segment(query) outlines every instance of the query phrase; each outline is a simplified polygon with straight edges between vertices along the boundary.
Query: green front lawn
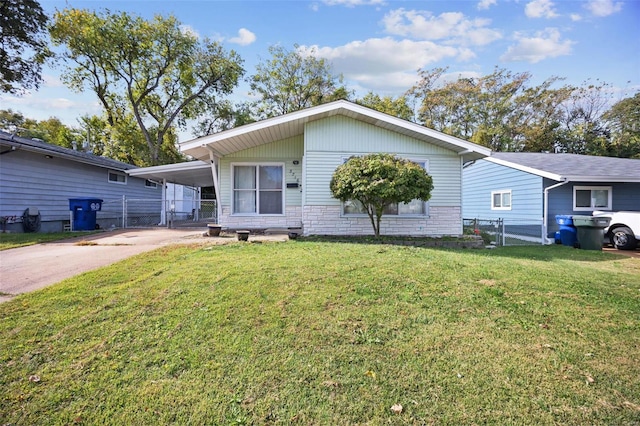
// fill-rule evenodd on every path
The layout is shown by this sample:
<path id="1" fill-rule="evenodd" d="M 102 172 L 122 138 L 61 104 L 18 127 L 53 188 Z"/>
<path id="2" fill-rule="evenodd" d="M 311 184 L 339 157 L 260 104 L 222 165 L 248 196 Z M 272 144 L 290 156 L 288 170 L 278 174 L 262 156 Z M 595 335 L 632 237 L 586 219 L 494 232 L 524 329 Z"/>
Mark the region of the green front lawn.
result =
<path id="1" fill-rule="evenodd" d="M 54 241 L 84 236 L 92 234 L 100 231 L 83 231 L 81 232 L 68 232 L 46 233 L 4 233 L 0 232 L 0 251 L 15 248 Z"/>
<path id="2" fill-rule="evenodd" d="M 89 424 L 112 425 L 202 424 L 403 425 L 409 424 L 582 425 L 634 424 L 640 420 L 640 261 L 632 258 L 559 246 L 498 248 L 493 250 L 444 250 L 410 247 L 296 240 L 285 243 L 234 243 L 224 246 L 164 247 L 0 305 L 0 424 Z M 402 406 L 401 412 L 393 413 L 394 403 Z"/>

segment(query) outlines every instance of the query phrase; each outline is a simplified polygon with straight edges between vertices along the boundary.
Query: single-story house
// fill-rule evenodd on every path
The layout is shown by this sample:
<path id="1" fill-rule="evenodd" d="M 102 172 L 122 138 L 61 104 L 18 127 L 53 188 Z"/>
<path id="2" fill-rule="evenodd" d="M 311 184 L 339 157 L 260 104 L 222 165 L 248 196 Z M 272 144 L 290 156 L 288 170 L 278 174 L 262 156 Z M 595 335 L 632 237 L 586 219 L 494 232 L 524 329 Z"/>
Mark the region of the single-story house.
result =
<path id="1" fill-rule="evenodd" d="M 470 219 L 494 219 L 499 218 L 520 223 L 539 223 L 543 226 L 540 234 L 545 237 L 558 230 L 555 215 L 591 215 L 593 211 L 619 211 L 623 210 L 640 211 L 640 160 L 561 153 L 524 153 L 496 152 L 489 157 L 470 162 L 463 168 L 463 217 Z"/>
<path id="2" fill-rule="evenodd" d="M 382 219 L 381 234 L 393 235 L 437 236 L 462 234 L 462 165 L 491 155 L 488 148 L 344 100 L 340 100 L 181 143 L 181 152 L 208 163 L 216 194 L 219 224 L 228 229 L 282 229 L 301 228 L 304 235 L 365 235 L 374 233 L 369 218 L 353 203 L 343 203 L 332 197 L 329 186 L 330 180 L 336 168 L 350 157 L 370 153 L 390 153 L 422 164 L 432 177 L 434 186 L 431 199 L 425 203 L 418 201 L 397 206 Z M 145 169 L 134 172 L 139 176 L 145 176 Z"/>
<path id="3" fill-rule="evenodd" d="M 137 167 L 132 165 L 110 159 L 79 150 L 70 149 L 47 143 L 40 140 L 21 137 L 0 131 L 0 216 L 3 230 L 22 233 L 26 224 L 25 215 L 38 217 L 38 231 L 43 232 L 58 232 L 68 229 L 72 221 L 69 199 L 82 198 L 91 198 L 100 199 L 106 202 L 114 201 L 113 215 L 98 213 L 97 224 L 102 227 L 122 225 L 123 197 L 134 199 L 156 200 L 154 210 L 156 214 L 155 223 L 159 221 L 163 192 L 161 186 L 144 178 L 130 177 L 126 172 Z M 104 213 L 105 204 L 101 208 Z"/>

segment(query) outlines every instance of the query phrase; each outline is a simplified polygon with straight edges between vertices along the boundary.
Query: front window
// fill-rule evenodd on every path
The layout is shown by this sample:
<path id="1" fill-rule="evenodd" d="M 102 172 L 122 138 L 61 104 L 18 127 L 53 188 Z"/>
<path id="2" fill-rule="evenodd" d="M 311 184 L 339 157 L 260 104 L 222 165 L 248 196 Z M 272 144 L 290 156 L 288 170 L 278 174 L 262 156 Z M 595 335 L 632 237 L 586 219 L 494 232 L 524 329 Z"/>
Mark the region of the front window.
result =
<path id="1" fill-rule="evenodd" d="M 233 214 L 259 214 L 263 215 L 274 214 L 283 214 L 283 206 L 284 202 L 283 193 L 283 165 L 233 165 Z"/>
<path id="2" fill-rule="evenodd" d="M 395 203 L 388 206 L 383 210 L 383 215 L 412 216 L 416 216 L 425 215 L 427 210 L 427 203 L 419 199 L 415 199 L 408 203 Z M 365 207 L 358 200 L 349 200 L 343 203 L 343 215 L 366 215 L 367 213 Z M 427 161 L 412 161 L 427 170 Z M 344 159 L 345 163 L 348 159 Z"/>
<path id="3" fill-rule="evenodd" d="M 115 171 L 109 171 L 108 174 L 108 183 L 126 184 L 126 174 L 121 172 Z"/>
<path id="4" fill-rule="evenodd" d="M 491 210 L 511 210 L 511 190 L 502 190 L 500 191 L 492 191 L 491 195 L 492 201 L 492 205 Z"/>
<path id="5" fill-rule="evenodd" d="M 598 187 L 574 186 L 574 205 L 573 207 L 574 211 L 610 210 L 612 209 L 612 187 L 608 186 Z"/>

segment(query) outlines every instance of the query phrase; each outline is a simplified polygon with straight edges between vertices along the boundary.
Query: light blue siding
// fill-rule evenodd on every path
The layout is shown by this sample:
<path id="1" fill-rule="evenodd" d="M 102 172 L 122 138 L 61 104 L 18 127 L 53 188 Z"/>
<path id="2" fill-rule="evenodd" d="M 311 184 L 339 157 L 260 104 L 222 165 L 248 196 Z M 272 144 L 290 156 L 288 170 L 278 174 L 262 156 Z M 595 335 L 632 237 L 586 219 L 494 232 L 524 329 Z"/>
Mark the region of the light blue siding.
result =
<path id="1" fill-rule="evenodd" d="M 612 211 L 640 211 L 640 183 L 599 182 L 572 182 L 549 191 L 549 230 L 558 230 L 554 215 L 589 215 L 593 212 L 587 211 L 573 211 L 573 190 L 574 186 L 612 186 Z M 552 185 L 558 182 L 545 179 L 545 185 Z"/>
<path id="2" fill-rule="evenodd" d="M 463 218 L 493 219 L 501 218 L 521 221 L 525 220 L 538 221 L 544 216 L 544 189 L 559 182 L 484 160 L 480 160 L 466 166 L 463 170 Z M 548 197 L 547 227 L 550 232 L 560 229 L 555 220 L 556 215 L 588 215 L 592 212 L 573 211 L 573 186 L 612 186 L 612 211 L 625 210 L 640 211 L 640 184 L 635 183 L 595 182 L 570 182 L 550 190 Z M 512 210 L 491 210 L 491 191 L 512 190 Z"/>
<path id="3" fill-rule="evenodd" d="M 145 186 L 145 179 L 135 178 L 127 176 L 126 184 L 109 183 L 108 178 L 108 168 L 100 167 L 58 157 L 46 158 L 44 154 L 19 149 L 2 156 L 0 160 L 0 216 L 21 216 L 26 208 L 35 207 L 39 209 L 43 226 L 42 231 L 62 231 L 62 222 L 69 221 L 69 198 L 94 197 L 105 201 L 122 200 L 123 195 L 128 198 L 161 200 L 162 192 L 161 186 L 150 188 Z M 48 227 L 46 222 L 56 222 L 56 226 Z"/>
<path id="4" fill-rule="evenodd" d="M 429 174 L 433 177 L 434 188 L 430 202 L 430 206 L 461 206 L 461 159 L 456 153 L 422 141 L 343 116 L 336 116 L 306 124 L 305 132 L 305 205 L 339 205 L 340 202 L 332 197 L 329 187 L 331 177 L 336 168 L 349 156 L 380 152 L 392 153 L 404 158 L 427 161 Z"/>
<path id="5" fill-rule="evenodd" d="M 522 221 L 530 220 L 534 223 L 541 220 L 543 216 L 543 196 L 542 177 L 483 160 L 479 160 L 463 167 L 463 218 L 495 219 L 500 218 Z M 492 191 L 507 191 L 511 190 L 511 210 L 492 210 Z"/>

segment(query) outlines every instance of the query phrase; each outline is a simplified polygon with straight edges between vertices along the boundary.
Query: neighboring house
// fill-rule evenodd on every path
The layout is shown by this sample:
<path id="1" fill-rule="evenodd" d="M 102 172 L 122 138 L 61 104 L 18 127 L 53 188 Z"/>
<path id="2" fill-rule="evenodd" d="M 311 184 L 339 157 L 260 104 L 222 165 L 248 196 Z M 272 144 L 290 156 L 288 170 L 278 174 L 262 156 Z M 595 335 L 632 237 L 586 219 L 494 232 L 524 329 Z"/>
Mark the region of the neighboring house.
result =
<path id="1" fill-rule="evenodd" d="M 336 101 L 181 143 L 181 152 L 209 163 L 216 194 L 219 224 L 230 229 L 302 228 L 303 235 L 365 235 L 374 233 L 369 218 L 352 203 L 343 203 L 332 197 L 329 186 L 330 180 L 336 168 L 351 156 L 383 152 L 412 160 L 424 166 L 433 179 L 432 197 L 427 203 L 415 202 L 393 207 L 393 213 L 382 217 L 381 234 L 428 236 L 462 234 L 462 167 L 464 163 L 489 156 L 489 149 L 347 101 Z M 144 168 L 135 174 L 144 177 Z"/>
<path id="2" fill-rule="evenodd" d="M 506 153 L 498 152 L 490 157 L 466 164 L 463 173 L 464 186 L 463 193 L 463 216 L 467 219 L 495 219 L 500 218 L 513 223 L 541 224 L 540 236 L 547 236 L 558 230 L 555 215 L 591 215 L 594 210 L 616 211 L 625 210 L 640 211 L 640 160 L 570 154 L 538 153 Z"/>
<path id="3" fill-rule="evenodd" d="M 98 225 L 104 227 L 121 225 L 123 197 L 135 199 L 158 200 L 154 208 L 158 223 L 160 215 L 159 207 L 162 194 L 162 186 L 144 179 L 128 176 L 126 171 L 137 167 L 132 165 L 80 151 L 49 144 L 39 140 L 24 138 L 0 131 L 0 216 L 3 220 L 3 228 L 15 232 L 23 232 L 22 218 L 28 208 L 40 215 L 40 232 L 61 232 L 70 222 L 69 198 L 90 197 L 115 202 L 113 218 L 106 214 L 98 214 Z"/>

